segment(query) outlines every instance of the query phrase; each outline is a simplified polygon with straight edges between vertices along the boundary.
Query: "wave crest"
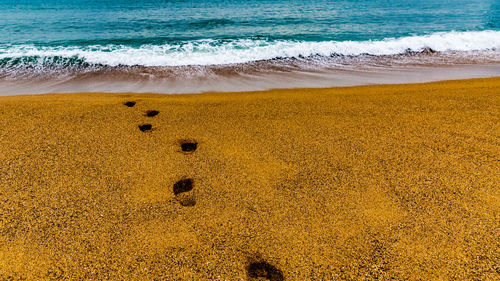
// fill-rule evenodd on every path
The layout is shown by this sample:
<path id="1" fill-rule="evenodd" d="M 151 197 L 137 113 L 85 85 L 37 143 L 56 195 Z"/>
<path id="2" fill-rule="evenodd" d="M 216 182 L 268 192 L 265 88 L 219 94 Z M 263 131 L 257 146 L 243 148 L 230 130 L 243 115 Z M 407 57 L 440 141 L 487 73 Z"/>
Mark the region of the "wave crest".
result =
<path id="1" fill-rule="evenodd" d="M 202 40 L 181 42 L 177 44 L 147 45 L 136 47 L 121 45 L 65 46 L 56 47 L 25 45 L 0 45 L 0 67 L 9 67 L 24 66 L 32 67 L 61 66 L 89 66 L 93 65 L 108 66 L 177 66 L 200 65 L 220 65 L 244 63 L 266 60 L 294 58 L 371 55 L 376 56 L 382 56 L 434 51 L 439 52 L 461 52 L 491 50 L 495 51 L 500 49 L 500 31 L 471 31 L 469 32 L 454 32 L 436 33 L 428 35 L 386 39 L 377 41 L 332 41 L 314 42 L 283 40 L 247 39 L 223 40 Z"/>

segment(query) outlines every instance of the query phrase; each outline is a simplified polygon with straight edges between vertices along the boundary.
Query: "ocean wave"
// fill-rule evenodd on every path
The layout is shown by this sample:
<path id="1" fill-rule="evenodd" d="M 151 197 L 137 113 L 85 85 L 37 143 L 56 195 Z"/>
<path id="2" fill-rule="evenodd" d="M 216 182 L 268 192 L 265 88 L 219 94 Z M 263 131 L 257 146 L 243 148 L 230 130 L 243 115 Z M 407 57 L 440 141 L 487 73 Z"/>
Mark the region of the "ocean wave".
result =
<path id="1" fill-rule="evenodd" d="M 63 46 L 58 47 L 50 46 L 20 45 L 0 45 L 0 67 L 27 67 L 68 66 L 144 66 L 149 67 L 158 66 L 221 65 L 245 63 L 266 60 L 295 58 L 345 56 L 358 56 L 362 55 L 381 56 L 386 56 L 419 52 L 461 52 L 491 50 L 496 51 L 500 49 L 500 31 L 445 32 L 427 35 L 392 38 L 376 41 L 331 41 L 315 42 L 284 40 L 246 39 L 224 40 L 208 40 L 186 41 L 175 44 L 147 45 L 136 47 L 121 45 Z"/>

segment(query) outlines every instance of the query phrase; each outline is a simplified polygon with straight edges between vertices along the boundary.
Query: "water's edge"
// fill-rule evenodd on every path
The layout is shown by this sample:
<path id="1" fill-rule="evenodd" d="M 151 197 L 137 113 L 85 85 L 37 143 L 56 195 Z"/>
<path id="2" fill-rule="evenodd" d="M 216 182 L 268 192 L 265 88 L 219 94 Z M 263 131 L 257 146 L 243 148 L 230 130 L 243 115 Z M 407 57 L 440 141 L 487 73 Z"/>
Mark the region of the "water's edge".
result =
<path id="1" fill-rule="evenodd" d="M 122 77 L 118 79 L 112 75 L 101 75 L 85 77 L 80 79 L 58 80 L 32 80 L 21 83 L 17 81 L 0 81 L 0 96 L 32 94 L 93 92 L 116 93 L 124 92 L 131 93 L 184 94 L 194 94 L 206 92 L 241 92 L 291 88 L 323 88 L 366 85 L 419 83 L 476 78 L 487 78 L 500 76 L 500 64 L 486 64 L 484 65 L 437 66 L 427 66 L 400 68 L 380 68 L 353 70 L 334 70 L 310 72 L 281 73 L 275 72 L 262 74 L 231 76 L 222 76 L 205 79 L 182 79 L 173 81 L 168 79 L 138 80 Z"/>

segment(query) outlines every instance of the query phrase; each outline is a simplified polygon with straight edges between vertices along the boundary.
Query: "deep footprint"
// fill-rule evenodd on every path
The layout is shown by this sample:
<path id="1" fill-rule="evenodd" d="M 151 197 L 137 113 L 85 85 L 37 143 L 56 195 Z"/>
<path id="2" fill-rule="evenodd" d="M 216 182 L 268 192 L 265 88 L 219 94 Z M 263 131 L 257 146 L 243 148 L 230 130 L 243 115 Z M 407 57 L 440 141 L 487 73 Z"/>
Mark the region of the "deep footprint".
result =
<path id="1" fill-rule="evenodd" d="M 281 271 L 272 265 L 264 261 L 259 261 L 261 262 L 254 262 L 250 263 L 247 267 L 247 271 L 248 277 L 253 278 L 264 278 L 271 281 L 283 281 L 284 277 Z"/>
<path id="2" fill-rule="evenodd" d="M 153 117 L 159 114 L 159 111 L 155 110 L 149 110 L 146 112 L 146 116 L 149 117 Z"/>
<path id="3" fill-rule="evenodd" d="M 127 101 L 129 102 L 125 102 L 124 105 L 128 107 L 132 107 L 135 106 L 136 102 L 134 101 Z"/>
<path id="4" fill-rule="evenodd" d="M 182 179 L 174 184 L 173 189 L 174 194 L 177 200 L 183 206 L 194 206 L 196 203 L 193 192 L 188 192 L 193 189 L 193 185 L 194 183 L 193 179 Z"/>
<path id="5" fill-rule="evenodd" d="M 196 142 L 188 142 L 186 141 L 181 143 L 181 150 L 184 152 L 194 152 L 197 148 L 198 143 Z"/>
<path id="6" fill-rule="evenodd" d="M 182 179 L 174 184 L 173 189 L 174 194 L 177 195 L 181 193 L 187 192 L 192 190 L 193 188 L 193 183 L 194 183 L 193 179 Z"/>
<path id="7" fill-rule="evenodd" d="M 138 126 L 141 131 L 143 132 L 150 131 L 152 129 L 152 125 L 150 124 L 142 124 L 144 125 L 140 125 Z"/>

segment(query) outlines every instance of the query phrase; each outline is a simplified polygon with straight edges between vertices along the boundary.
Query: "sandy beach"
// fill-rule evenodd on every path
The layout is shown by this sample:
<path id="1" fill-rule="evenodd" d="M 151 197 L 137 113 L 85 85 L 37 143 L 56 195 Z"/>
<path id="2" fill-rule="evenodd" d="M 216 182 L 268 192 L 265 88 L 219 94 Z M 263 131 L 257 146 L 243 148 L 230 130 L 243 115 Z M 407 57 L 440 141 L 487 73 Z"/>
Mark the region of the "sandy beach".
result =
<path id="1" fill-rule="evenodd" d="M 121 280 L 499 280 L 500 269 L 500 78 L 491 78 L 402 85 L 365 86 L 341 88 L 277 90 L 256 92 L 179 95 L 83 93 L 0 97 L 0 280 L 110 279 Z"/>

